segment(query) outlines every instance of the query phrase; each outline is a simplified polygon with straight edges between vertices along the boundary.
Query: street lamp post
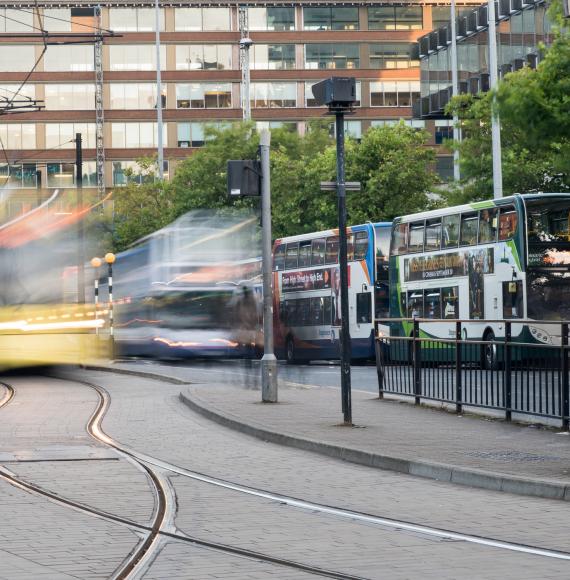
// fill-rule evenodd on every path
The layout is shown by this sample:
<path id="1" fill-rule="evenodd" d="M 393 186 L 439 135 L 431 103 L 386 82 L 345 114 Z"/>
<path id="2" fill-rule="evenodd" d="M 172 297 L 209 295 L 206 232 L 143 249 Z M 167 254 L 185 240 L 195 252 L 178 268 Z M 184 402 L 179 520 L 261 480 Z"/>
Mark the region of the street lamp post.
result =
<path id="1" fill-rule="evenodd" d="M 94 305 L 95 321 L 97 322 L 98 311 L 99 297 L 99 274 L 98 270 L 102 263 L 101 259 L 97 257 L 93 257 L 91 261 L 91 266 L 95 269 L 94 288 Z M 99 333 L 99 328 L 97 323 L 95 327 L 97 336 Z"/>
<path id="2" fill-rule="evenodd" d="M 105 255 L 104 259 L 108 266 L 108 282 L 109 304 L 109 328 L 111 344 L 111 348 L 112 358 L 115 358 L 114 329 L 114 319 L 113 296 L 113 275 L 112 266 L 116 259 L 116 255 L 110 252 Z"/>

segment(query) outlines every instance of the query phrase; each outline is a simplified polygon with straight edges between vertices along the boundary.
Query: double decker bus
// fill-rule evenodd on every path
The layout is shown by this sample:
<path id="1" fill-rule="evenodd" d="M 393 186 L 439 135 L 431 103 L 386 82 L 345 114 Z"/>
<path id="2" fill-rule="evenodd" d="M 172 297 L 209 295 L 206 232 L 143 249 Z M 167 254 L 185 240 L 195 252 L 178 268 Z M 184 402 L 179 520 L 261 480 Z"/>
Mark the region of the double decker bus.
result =
<path id="1" fill-rule="evenodd" d="M 340 282 L 338 229 L 300 235 L 276 240 L 273 253 L 274 287 L 274 320 L 275 346 L 277 355 L 289 362 L 339 358 L 340 312 Z M 348 279 L 349 321 L 353 359 L 369 359 L 374 357 L 374 319 L 388 315 L 388 254 L 391 223 L 368 223 L 347 228 L 348 254 Z"/>
<path id="2" fill-rule="evenodd" d="M 392 227 L 390 255 L 390 317 L 394 319 L 419 318 L 421 336 L 446 339 L 455 337 L 455 320 L 465 320 L 462 325 L 463 339 L 485 342 L 481 362 L 489 369 L 497 365 L 494 341 L 505 336 L 505 319 L 513 322 L 511 330 L 513 340 L 555 344 L 559 337 L 553 334 L 555 326 L 539 322 L 570 319 L 570 194 L 518 194 L 506 198 L 420 213 L 396 218 Z M 389 335 L 394 336 L 412 336 L 412 323 L 408 321 L 389 322 Z M 391 351 L 391 358 L 407 355 L 401 349 L 398 354 Z"/>

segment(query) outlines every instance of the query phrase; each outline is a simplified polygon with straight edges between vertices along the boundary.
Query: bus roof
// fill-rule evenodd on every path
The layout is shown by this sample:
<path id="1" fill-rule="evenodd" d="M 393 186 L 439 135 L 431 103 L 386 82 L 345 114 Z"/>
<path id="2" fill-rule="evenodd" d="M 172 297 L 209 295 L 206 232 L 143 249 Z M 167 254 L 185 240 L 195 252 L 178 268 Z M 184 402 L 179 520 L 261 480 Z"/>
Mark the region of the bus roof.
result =
<path id="1" fill-rule="evenodd" d="M 281 238 L 275 240 L 275 245 L 291 242 L 310 240 L 330 236 L 338 235 L 338 228 L 326 230 L 314 232 Z M 371 227 L 391 227 L 391 222 L 368 222 L 366 223 L 347 227 L 348 232 L 351 233 L 359 231 L 364 231 Z"/>
<path id="2" fill-rule="evenodd" d="M 443 208 L 401 216 L 394 219 L 394 222 L 401 222 L 405 223 L 425 219 L 434 218 L 456 213 L 469 212 L 489 208 L 498 207 L 504 205 L 511 204 L 518 199 L 522 200 L 551 198 L 554 199 L 564 197 L 570 200 L 570 194 L 566 193 L 534 193 L 532 194 L 516 194 L 495 200 L 487 200 L 461 205 Z"/>

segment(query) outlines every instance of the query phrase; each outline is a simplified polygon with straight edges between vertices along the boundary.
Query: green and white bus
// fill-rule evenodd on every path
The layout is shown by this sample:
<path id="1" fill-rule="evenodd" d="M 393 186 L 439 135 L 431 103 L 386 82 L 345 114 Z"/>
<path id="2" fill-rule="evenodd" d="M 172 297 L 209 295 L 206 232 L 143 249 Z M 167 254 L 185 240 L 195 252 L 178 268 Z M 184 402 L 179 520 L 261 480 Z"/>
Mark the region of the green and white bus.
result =
<path id="1" fill-rule="evenodd" d="M 539 321 L 570 320 L 570 194 L 518 194 L 511 197 L 425 212 L 396 218 L 392 226 L 390 254 L 390 315 L 392 319 L 419 318 L 421 337 L 443 339 L 455 338 L 456 320 L 462 320 L 462 339 L 490 342 L 503 338 L 505 333 L 505 320 L 512 320 L 512 339 L 559 345 L 559 326 L 539 323 Z M 385 330 L 391 336 L 411 336 L 413 324 L 409 321 L 393 322 Z M 483 363 L 492 364 L 492 347 L 484 348 Z"/>

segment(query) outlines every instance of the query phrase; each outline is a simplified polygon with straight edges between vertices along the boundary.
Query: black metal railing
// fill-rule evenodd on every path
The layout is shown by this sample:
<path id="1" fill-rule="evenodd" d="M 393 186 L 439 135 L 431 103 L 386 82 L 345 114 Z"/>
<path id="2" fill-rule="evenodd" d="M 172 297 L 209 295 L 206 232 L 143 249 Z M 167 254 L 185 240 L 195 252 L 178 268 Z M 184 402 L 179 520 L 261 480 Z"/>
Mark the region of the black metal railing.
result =
<path id="1" fill-rule="evenodd" d="M 563 428 L 568 429 L 570 416 L 569 369 L 569 323 L 565 321 L 495 320 L 438 320 L 413 318 L 377 320 L 375 324 L 377 372 L 380 396 L 391 394 L 413 397 L 416 404 L 431 400 L 453 405 L 459 414 L 465 406 L 505 411 L 505 420 L 510 421 L 513 413 L 560 420 Z"/>

